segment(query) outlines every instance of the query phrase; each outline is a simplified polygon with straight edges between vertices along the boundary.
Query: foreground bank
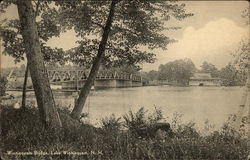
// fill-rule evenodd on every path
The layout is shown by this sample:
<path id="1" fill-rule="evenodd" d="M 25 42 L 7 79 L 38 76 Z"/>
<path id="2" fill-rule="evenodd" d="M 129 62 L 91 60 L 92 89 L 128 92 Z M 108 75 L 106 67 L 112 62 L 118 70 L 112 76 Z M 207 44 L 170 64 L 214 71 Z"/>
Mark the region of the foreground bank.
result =
<path id="1" fill-rule="evenodd" d="M 145 110 L 142 108 L 136 113 L 129 112 L 122 118 L 116 118 L 114 115 L 101 121 L 101 127 L 97 128 L 79 121 L 74 120 L 69 117 L 69 113 L 67 109 L 60 109 L 59 112 L 64 127 L 56 132 L 46 130 L 41 124 L 37 109 L 32 107 L 24 109 L 14 109 L 7 106 L 1 106 L 1 130 L 2 142 L 1 140 L 2 155 L 7 159 L 46 159 L 50 158 L 57 159 L 112 159 L 116 160 L 133 159 L 246 159 L 248 154 L 247 145 L 246 131 L 242 130 L 242 132 L 238 134 L 231 128 L 229 123 L 226 123 L 220 130 L 212 132 L 205 136 L 200 134 L 191 124 L 179 124 L 177 118 L 170 123 L 173 136 L 166 134 L 162 136 L 146 137 L 142 138 L 133 131 L 142 127 L 154 125 L 163 118 L 160 110 L 156 110 L 153 114 L 147 115 Z"/>

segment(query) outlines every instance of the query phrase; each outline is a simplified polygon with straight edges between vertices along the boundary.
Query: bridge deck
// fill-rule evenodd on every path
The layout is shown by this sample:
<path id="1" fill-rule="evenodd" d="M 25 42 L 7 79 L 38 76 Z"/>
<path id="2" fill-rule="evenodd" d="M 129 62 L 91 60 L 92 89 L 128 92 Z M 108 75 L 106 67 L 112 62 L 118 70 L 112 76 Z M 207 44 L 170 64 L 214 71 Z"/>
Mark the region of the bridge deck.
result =
<path id="1" fill-rule="evenodd" d="M 88 73 L 82 70 L 75 70 L 77 71 L 69 70 L 48 70 L 48 75 L 51 83 L 52 82 L 62 82 L 69 81 L 67 82 L 74 81 L 83 81 L 87 79 L 88 75 Z M 97 76 L 96 75 L 96 80 L 125 80 L 131 80 L 137 82 L 141 82 L 142 80 L 141 76 L 137 75 L 129 74 L 125 73 L 109 72 L 99 72 Z"/>

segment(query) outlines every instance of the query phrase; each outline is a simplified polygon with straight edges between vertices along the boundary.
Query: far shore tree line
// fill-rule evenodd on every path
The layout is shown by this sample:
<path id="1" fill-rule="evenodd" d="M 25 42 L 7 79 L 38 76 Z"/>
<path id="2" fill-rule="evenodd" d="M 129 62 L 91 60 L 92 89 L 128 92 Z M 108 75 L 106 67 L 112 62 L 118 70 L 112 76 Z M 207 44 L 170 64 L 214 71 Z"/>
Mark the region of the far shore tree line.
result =
<path id="1" fill-rule="evenodd" d="M 206 61 L 204 61 L 200 67 L 200 69 L 197 69 L 191 59 L 181 59 L 169 62 L 165 64 L 161 64 L 158 69 L 158 71 L 154 70 L 152 70 L 148 72 L 143 72 L 142 75 L 144 79 L 144 81 L 165 81 L 172 82 L 174 81 L 178 83 L 176 84 L 183 85 L 188 85 L 188 82 L 190 78 L 191 77 L 196 73 L 208 73 L 210 74 L 212 78 L 220 78 L 221 84 L 221 85 L 226 86 L 240 86 L 245 85 L 247 77 L 246 65 L 250 60 L 249 51 L 249 47 L 248 50 L 248 54 L 247 51 L 247 45 L 245 44 L 241 44 L 245 47 L 244 52 L 241 52 L 241 54 L 236 54 L 237 56 L 234 62 L 230 62 L 224 67 L 220 69 L 219 69 L 213 64 Z"/>
<path id="2" fill-rule="evenodd" d="M 220 78 L 221 82 L 221 85 L 226 86 L 241 86 L 245 84 L 246 78 L 246 70 L 245 72 L 242 66 L 241 69 L 237 63 L 229 63 L 223 68 L 219 69 L 213 64 L 206 61 L 203 62 L 198 70 L 191 59 L 177 59 L 179 60 L 172 61 L 165 64 L 160 64 L 158 71 L 152 70 L 148 72 L 140 72 L 141 68 L 134 65 L 125 65 L 117 67 L 109 67 L 101 66 L 99 70 L 100 71 L 114 72 L 115 71 L 130 74 L 137 74 L 143 76 L 143 82 L 154 81 L 159 80 L 157 81 L 162 81 L 175 82 L 180 85 L 188 85 L 189 79 L 196 73 L 209 73 L 212 78 Z M 46 68 L 58 70 L 62 69 L 77 70 L 83 70 L 90 71 L 82 66 L 65 64 L 63 65 L 52 63 L 46 65 Z M 25 65 L 21 65 L 20 67 L 16 67 L 3 69 L 3 75 L 7 76 L 13 69 L 14 71 L 14 76 L 24 77 L 25 73 Z M 23 84 L 18 84 L 21 89 Z"/>

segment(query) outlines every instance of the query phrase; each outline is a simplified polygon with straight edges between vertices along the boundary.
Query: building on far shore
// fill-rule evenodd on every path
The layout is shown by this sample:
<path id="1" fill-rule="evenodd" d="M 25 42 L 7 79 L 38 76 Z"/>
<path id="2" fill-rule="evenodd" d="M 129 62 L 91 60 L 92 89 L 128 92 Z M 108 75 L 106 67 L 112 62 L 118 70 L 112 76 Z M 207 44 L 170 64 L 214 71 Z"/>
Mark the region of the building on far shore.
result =
<path id="1" fill-rule="evenodd" d="M 221 81 L 220 78 L 213 78 L 210 73 L 194 73 L 194 74 L 191 78 L 190 76 L 189 85 L 192 86 L 219 86 L 221 85 Z"/>

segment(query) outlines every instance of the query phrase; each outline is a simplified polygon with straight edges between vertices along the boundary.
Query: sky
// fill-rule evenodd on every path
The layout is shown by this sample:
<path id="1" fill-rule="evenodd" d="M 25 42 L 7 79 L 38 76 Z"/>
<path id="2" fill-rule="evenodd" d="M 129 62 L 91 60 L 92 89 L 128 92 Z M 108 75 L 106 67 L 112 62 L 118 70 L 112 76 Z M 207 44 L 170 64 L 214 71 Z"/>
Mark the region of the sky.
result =
<path id="1" fill-rule="evenodd" d="M 173 23 L 178 25 L 182 27 L 182 29 L 171 34 L 178 42 L 174 44 L 170 45 L 166 51 L 157 50 L 157 57 L 158 61 L 156 63 L 147 65 L 143 65 L 143 70 L 147 71 L 153 69 L 157 70 L 160 64 L 165 64 L 170 61 L 178 59 L 189 58 L 194 62 L 197 68 L 199 68 L 203 61 L 207 61 L 215 65 L 216 67 L 221 68 L 228 64 L 233 59 L 232 55 L 239 45 L 240 42 L 244 39 L 249 39 L 249 27 L 246 23 L 246 19 L 242 19 L 242 11 L 248 7 L 249 7 L 249 3 L 244 1 L 190 1 L 186 2 L 186 10 L 194 14 L 195 15 L 179 22 L 174 21 Z"/>
<path id="2" fill-rule="evenodd" d="M 246 25 L 246 20 L 241 17 L 243 10 L 249 7 L 249 2 L 245 1 L 180 1 L 186 4 L 186 11 L 194 14 L 194 16 L 186 18 L 185 20 L 179 21 L 173 19 L 165 23 L 166 27 L 171 26 L 177 26 L 182 28 L 178 30 L 169 32 L 169 31 L 162 32 L 166 35 L 177 40 L 179 42 L 169 45 L 167 50 L 157 49 L 153 51 L 156 55 L 157 61 L 153 64 L 142 64 L 141 66 L 143 71 L 158 70 L 158 66 L 177 59 L 189 58 L 193 61 L 197 68 L 201 65 L 203 61 L 207 61 L 213 64 L 220 69 L 233 60 L 232 55 L 239 45 L 240 42 L 244 39 L 249 40 L 249 25 Z M 75 46 L 76 39 L 74 32 L 70 31 L 61 35 L 60 38 L 53 38 L 47 43 L 54 47 L 61 47 L 65 49 L 69 49 Z M 13 60 L 10 56 L 1 55 L 1 67 L 11 67 L 15 65 Z M 2 17 L 15 18 L 17 17 L 17 8 L 12 5 Z M 26 62 L 24 62 L 17 64 L 18 66 Z"/>

